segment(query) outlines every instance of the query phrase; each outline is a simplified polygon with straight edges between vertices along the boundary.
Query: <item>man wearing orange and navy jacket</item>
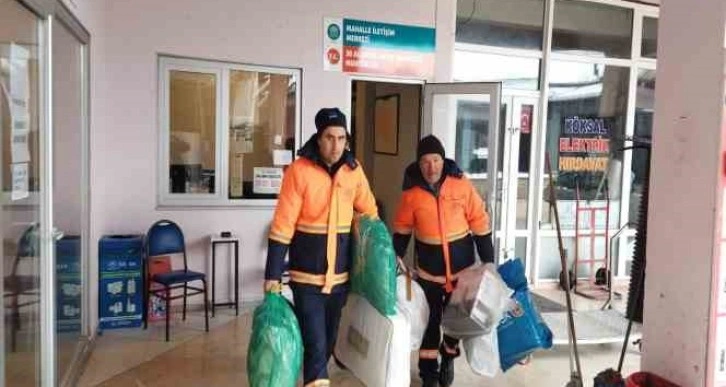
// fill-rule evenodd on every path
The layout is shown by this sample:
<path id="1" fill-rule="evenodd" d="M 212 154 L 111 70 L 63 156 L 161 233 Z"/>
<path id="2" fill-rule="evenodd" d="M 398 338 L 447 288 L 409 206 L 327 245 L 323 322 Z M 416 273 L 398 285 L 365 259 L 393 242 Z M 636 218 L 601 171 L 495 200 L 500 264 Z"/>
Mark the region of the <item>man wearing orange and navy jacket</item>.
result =
<path id="1" fill-rule="evenodd" d="M 451 386 L 454 378 L 454 358 L 459 356 L 458 340 L 444 334 L 442 343 L 440 327 L 443 311 L 455 286 L 457 274 L 475 263 L 474 245 L 484 263 L 494 262 L 494 255 L 489 220 L 483 201 L 470 181 L 464 177 L 462 172 L 454 161 L 445 158 L 445 151 L 440 141 L 435 136 L 427 136 L 419 142 L 417 151 L 418 161 L 410 165 L 405 172 L 402 196 L 394 223 L 393 244 L 399 258 L 405 255 L 411 236 L 415 233 L 415 247 L 418 258 L 417 267 L 418 281 L 425 293 L 430 309 L 430 316 L 419 353 L 419 371 L 424 387 Z M 440 368 L 438 360 L 440 354 L 442 359 Z"/>
<path id="2" fill-rule="evenodd" d="M 317 131 L 298 153 L 300 157 L 289 166 L 285 172 L 269 237 L 265 282 L 265 291 L 279 291 L 285 256 L 289 247 L 289 271 L 295 311 L 300 325 L 304 347 L 303 374 L 305 387 L 329 386 L 327 366 L 336 338 L 342 309 L 347 299 L 349 274 L 352 256 L 351 226 L 355 212 L 377 217 L 378 213 L 375 200 L 362 168 L 347 148 L 347 123 L 345 115 L 338 108 L 326 108 L 319 111 L 315 118 Z"/>

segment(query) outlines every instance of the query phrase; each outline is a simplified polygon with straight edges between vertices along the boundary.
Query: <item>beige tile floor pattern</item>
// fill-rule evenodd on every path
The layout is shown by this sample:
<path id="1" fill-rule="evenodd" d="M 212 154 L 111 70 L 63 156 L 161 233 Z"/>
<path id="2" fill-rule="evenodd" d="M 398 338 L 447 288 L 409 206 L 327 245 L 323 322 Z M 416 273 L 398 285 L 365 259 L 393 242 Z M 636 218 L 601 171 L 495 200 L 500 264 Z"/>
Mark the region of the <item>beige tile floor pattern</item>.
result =
<path id="1" fill-rule="evenodd" d="M 8 336 L 3 343 L 5 347 L 5 385 L 15 387 L 32 387 L 37 385 L 39 376 L 38 374 L 39 360 L 38 354 L 39 348 L 39 334 L 37 325 L 32 324 L 36 321 L 25 319 L 17 337 L 17 347 L 15 351 L 11 350 Z M 67 372 L 80 345 L 77 336 L 70 334 L 60 334 L 57 340 L 57 355 L 58 359 L 57 368 L 59 373 Z"/>
<path id="2" fill-rule="evenodd" d="M 246 355 L 251 329 L 251 308 L 246 307 L 236 319 L 232 312 L 220 309 L 212 321 L 210 334 L 204 334 L 201 313 L 192 313 L 186 322 L 177 319 L 172 326 L 172 343 L 164 342 L 163 323 L 158 323 L 146 330 L 109 331 L 99 338 L 78 386 L 124 387 L 129 386 L 145 387 L 158 386 L 248 386 L 246 371 Z M 486 378 L 475 375 L 469 368 L 464 358 L 457 360 L 455 386 L 564 386 L 569 377 L 569 363 L 566 346 L 537 353 L 529 365 L 516 367 L 493 378 Z M 594 375 L 605 368 L 617 366 L 620 345 L 595 345 L 581 348 L 581 354 L 585 385 L 591 386 Z M 351 387 L 364 386 L 350 372 L 339 369 L 331 360 L 330 369 L 332 386 Z M 624 374 L 627 375 L 639 369 L 640 357 L 632 346 L 625 360 Z M 412 357 L 412 386 L 420 386 L 413 352 Z M 576 301 L 578 309 L 597 307 L 596 303 L 583 299 Z M 562 293 L 557 291 L 537 292 L 559 302 Z"/>

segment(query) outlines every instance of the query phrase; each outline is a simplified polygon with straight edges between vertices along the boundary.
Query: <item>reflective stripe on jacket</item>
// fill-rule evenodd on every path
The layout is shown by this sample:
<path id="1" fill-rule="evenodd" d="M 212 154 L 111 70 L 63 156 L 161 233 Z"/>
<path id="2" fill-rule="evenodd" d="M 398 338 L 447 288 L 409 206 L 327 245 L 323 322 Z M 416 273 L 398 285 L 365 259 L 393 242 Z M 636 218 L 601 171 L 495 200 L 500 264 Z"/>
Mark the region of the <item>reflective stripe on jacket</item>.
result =
<path id="1" fill-rule="evenodd" d="M 276 209 L 269 234 L 270 245 L 266 271 L 266 279 L 280 279 L 285 252 L 289 248 L 291 281 L 306 285 L 321 286 L 323 292 L 330 293 L 333 287 L 347 282 L 352 250 L 350 234 L 354 211 L 377 217 L 376 203 L 363 170 L 348 151 L 337 165 L 329 168 L 318 160 L 316 136 L 312 137 L 299 153 L 301 157 L 291 164 L 285 171 Z"/>
<path id="2" fill-rule="evenodd" d="M 474 238 L 487 236 L 491 234 L 488 214 L 483 201 L 472 184 L 463 174 L 453 161 L 446 159 L 443 179 L 437 194 L 425 182 L 416 163 L 408 167 L 404 184 L 404 190 L 393 226 L 396 235 L 407 236 L 415 235 L 419 274 L 424 279 L 445 285 L 448 292 L 453 288 L 452 284 L 458 272 L 470 266 L 475 262 Z M 397 245 L 397 254 L 402 255 L 401 247 Z M 494 257 L 482 257 L 483 260 L 492 260 Z M 404 243 L 408 245 L 408 237 Z"/>

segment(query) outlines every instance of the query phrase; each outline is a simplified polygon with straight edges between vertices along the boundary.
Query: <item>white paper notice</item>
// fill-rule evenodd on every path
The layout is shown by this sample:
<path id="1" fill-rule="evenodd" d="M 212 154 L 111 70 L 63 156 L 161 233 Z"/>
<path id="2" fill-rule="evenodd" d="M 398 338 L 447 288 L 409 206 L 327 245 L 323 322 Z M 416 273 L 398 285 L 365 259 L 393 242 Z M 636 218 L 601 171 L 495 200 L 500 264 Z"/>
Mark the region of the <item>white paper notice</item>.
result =
<path id="1" fill-rule="evenodd" d="M 12 187 L 11 200 L 15 201 L 23 199 L 29 197 L 29 184 L 28 167 L 28 163 L 19 163 L 12 165 Z"/>
<path id="2" fill-rule="evenodd" d="M 23 105 L 27 107 L 27 103 L 29 95 L 29 87 L 30 83 L 28 69 L 28 61 L 30 57 L 30 51 L 23 47 L 13 43 L 10 47 L 10 92 L 13 100 L 18 101 L 23 101 Z"/>
<path id="3" fill-rule="evenodd" d="M 11 163 L 26 163 L 30 161 L 29 143 L 30 125 L 29 100 L 29 79 L 28 66 L 29 52 L 26 48 L 13 44 L 10 46 L 10 68 L 9 91 L 3 86 L 4 94 L 7 94 L 9 101 L 9 107 L 11 123 Z"/>
<path id="4" fill-rule="evenodd" d="M 274 140 L 274 144 L 280 146 L 278 145 L 282 145 L 282 136 L 280 135 L 275 135 Z"/>
<path id="5" fill-rule="evenodd" d="M 12 136 L 11 161 L 13 163 L 25 163 L 30 162 L 30 158 L 29 143 L 28 139 L 30 134 L 27 132 L 25 133 L 14 133 Z"/>
<path id="6" fill-rule="evenodd" d="M 260 194 L 279 194 L 283 175 L 283 171 L 282 168 L 254 168 L 253 192 Z"/>
<path id="7" fill-rule="evenodd" d="M 28 101 L 20 98 L 16 98 L 11 95 L 10 106 L 10 113 L 12 120 L 12 132 L 26 132 L 30 130 L 29 123 L 30 121 L 29 110 L 27 105 Z"/>
<path id="8" fill-rule="evenodd" d="M 292 163 L 292 150 L 273 150 L 273 164 L 276 166 L 283 166 L 288 165 Z"/>

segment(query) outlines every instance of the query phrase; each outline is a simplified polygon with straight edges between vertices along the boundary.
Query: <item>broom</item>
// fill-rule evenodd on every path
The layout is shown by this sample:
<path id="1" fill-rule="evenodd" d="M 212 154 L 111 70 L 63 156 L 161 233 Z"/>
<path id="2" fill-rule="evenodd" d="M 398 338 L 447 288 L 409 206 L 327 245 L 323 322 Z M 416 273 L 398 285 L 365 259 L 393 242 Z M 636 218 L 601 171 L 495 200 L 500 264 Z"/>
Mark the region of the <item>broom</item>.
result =
<path id="1" fill-rule="evenodd" d="M 570 288 L 569 286 L 565 286 L 566 301 L 568 320 L 568 335 L 570 370 L 571 372 L 569 381 L 565 387 L 583 387 L 581 366 L 577 344 Z M 562 269 L 565 277 L 565 284 L 570 284 L 569 271 L 567 265 L 567 260 L 564 249 L 558 210 L 553 176 L 550 161 L 549 153 L 547 153 L 545 159 L 547 172 L 549 175 L 549 183 L 550 199 L 553 204 L 553 209 L 558 240 L 559 251 Z"/>

